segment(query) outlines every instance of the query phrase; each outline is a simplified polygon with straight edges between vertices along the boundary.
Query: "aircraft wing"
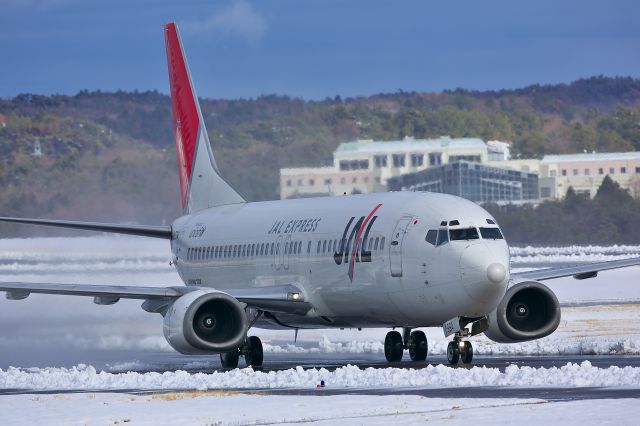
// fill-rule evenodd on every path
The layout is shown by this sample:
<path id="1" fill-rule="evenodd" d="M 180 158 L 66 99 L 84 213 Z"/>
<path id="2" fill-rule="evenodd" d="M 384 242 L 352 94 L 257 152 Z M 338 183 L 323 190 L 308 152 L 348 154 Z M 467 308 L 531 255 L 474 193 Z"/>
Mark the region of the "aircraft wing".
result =
<path id="1" fill-rule="evenodd" d="M 37 219 L 27 218 L 4 217 L 0 217 L 0 222 L 4 222 L 39 225 L 68 228 L 93 231 L 125 234 L 150 237 L 158 238 L 171 239 L 172 235 L 171 227 L 167 226 L 124 225 L 119 224 L 58 220 Z"/>
<path id="2" fill-rule="evenodd" d="M 201 287 L 186 286 L 162 287 L 126 286 L 79 284 L 5 282 L 0 284 L 0 291 L 5 291 L 8 300 L 19 300 L 24 299 L 32 293 L 43 294 L 81 296 L 87 296 L 94 297 L 94 303 L 102 305 L 109 305 L 117 302 L 121 299 L 137 299 L 144 300 L 143 309 L 152 312 L 160 312 L 160 308 L 165 306 L 186 293 L 197 290 L 217 290 L 228 294 L 249 306 L 265 311 L 298 314 L 304 314 L 312 307 L 306 300 L 298 287 L 291 285 L 242 289 L 223 290 Z"/>
<path id="3" fill-rule="evenodd" d="M 626 259 L 609 261 L 584 264 L 574 266 L 557 268 L 550 268 L 524 272 L 512 273 L 510 277 L 516 281 L 529 280 L 535 280 L 539 281 L 571 276 L 578 280 L 592 278 L 597 276 L 598 272 L 608 270 L 640 265 L 640 257 Z"/>

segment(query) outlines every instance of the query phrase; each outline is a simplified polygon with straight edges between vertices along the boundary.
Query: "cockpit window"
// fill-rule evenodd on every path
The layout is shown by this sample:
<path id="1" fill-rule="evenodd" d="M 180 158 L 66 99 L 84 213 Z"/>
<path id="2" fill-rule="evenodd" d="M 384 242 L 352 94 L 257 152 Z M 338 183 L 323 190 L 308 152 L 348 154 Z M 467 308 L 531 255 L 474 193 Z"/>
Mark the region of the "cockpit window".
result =
<path id="1" fill-rule="evenodd" d="M 467 240 L 478 239 L 480 238 L 477 230 L 474 226 L 470 228 L 454 229 L 449 230 L 450 236 L 451 241 L 457 240 Z"/>
<path id="2" fill-rule="evenodd" d="M 459 221 L 457 220 L 452 220 L 450 221 L 449 222 L 449 226 L 456 226 L 460 225 Z"/>
<path id="3" fill-rule="evenodd" d="M 440 226 L 447 226 L 447 221 L 441 221 Z"/>
<path id="4" fill-rule="evenodd" d="M 487 217 L 486 221 L 488 224 L 492 224 L 495 225 L 495 221 L 491 219 L 488 219 Z"/>
<path id="5" fill-rule="evenodd" d="M 425 240 L 429 243 L 435 246 L 437 241 L 437 230 L 433 229 L 427 232 Z"/>
<path id="6" fill-rule="evenodd" d="M 482 227 L 479 229 L 483 239 L 503 239 L 503 236 L 499 228 L 487 227 Z"/>
<path id="7" fill-rule="evenodd" d="M 438 231 L 437 242 L 437 246 L 439 246 L 448 242 L 449 240 L 448 231 L 445 229 L 441 229 Z"/>

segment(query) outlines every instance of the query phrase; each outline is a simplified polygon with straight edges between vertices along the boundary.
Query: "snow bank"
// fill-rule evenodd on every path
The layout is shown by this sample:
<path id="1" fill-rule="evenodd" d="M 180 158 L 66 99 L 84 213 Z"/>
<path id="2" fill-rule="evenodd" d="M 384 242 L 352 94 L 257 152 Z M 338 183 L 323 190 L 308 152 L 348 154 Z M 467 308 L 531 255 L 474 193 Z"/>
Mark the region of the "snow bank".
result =
<path id="1" fill-rule="evenodd" d="M 501 356 L 510 355 L 640 355 L 640 340 L 631 338 L 620 338 L 592 337 L 577 339 L 555 338 L 551 337 L 534 341 L 509 344 L 502 344 L 493 342 L 487 339 L 473 339 L 474 350 L 476 354 Z M 264 353 L 331 353 L 354 354 L 373 353 L 384 354 L 384 346 L 382 341 L 361 341 L 357 340 L 342 342 L 330 340 L 327 336 L 323 336 L 316 346 L 306 347 L 289 344 L 281 346 L 270 344 L 264 344 Z M 429 339 L 429 355 L 446 355 L 446 348 L 450 340 L 444 339 Z"/>
<path id="2" fill-rule="evenodd" d="M 614 246 L 575 246 L 553 247 L 532 247 L 532 246 L 520 247 L 510 246 L 511 257 L 511 261 L 515 263 L 573 263 L 602 261 L 623 259 L 627 258 L 640 256 L 640 246 L 612 245 Z"/>
<path id="3" fill-rule="evenodd" d="M 363 369 L 349 365 L 331 372 L 325 369 L 304 369 L 300 367 L 288 370 L 267 372 L 255 371 L 249 368 L 208 374 L 202 373 L 191 374 L 185 371 L 158 373 L 139 373 L 131 372 L 115 374 L 103 371 L 99 372 L 92 366 L 81 365 L 68 369 L 63 368 L 23 369 L 11 367 L 5 371 L 0 369 L 0 388 L 43 390 L 92 390 L 137 389 L 155 390 L 170 389 L 262 389 L 285 388 L 314 388 L 322 379 L 331 388 L 430 387 L 505 386 L 530 387 L 640 387 L 640 367 L 611 367 L 604 369 L 592 366 L 589 361 L 578 364 L 568 364 L 560 368 L 540 368 L 508 366 L 503 373 L 499 369 L 482 367 L 464 368 L 454 368 L 442 365 L 428 366 L 421 370 L 389 368 L 379 369 L 371 368 Z"/>

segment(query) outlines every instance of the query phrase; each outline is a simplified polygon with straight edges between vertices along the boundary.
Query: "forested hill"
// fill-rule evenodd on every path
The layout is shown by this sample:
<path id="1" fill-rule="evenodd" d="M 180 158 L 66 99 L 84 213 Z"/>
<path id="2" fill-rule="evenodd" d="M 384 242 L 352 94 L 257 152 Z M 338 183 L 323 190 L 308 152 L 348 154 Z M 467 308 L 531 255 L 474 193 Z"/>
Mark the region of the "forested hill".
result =
<path id="1" fill-rule="evenodd" d="M 638 150 L 640 146 L 640 79 L 593 77 L 566 85 L 530 86 L 522 89 L 478 92 L 458 89 L 441 93 L 400 92 L 363 97 L 314 101 L 271 95 L 245 100 L 202 100 L 202 109 L 222 174 L 249 200 L 276 199 L 279 167 L 318 165 L 330 160 L 337 143 L 361 138 L 380 139 L 400 139 L 405 136 L 423 137 L 464 136 L 513 141 L 513 154 L 522 157 L 538 157 L 547 153 Z M 83 92 L 73 96 L 45 96 L 26 94 L 0 101 L 0 213 L 7 214 L 154 222 L 169 221 L 179 213 L 177 180 L 169 97 L 156 92 Z M 38 158 L 31 155 L 36 138 L 40 140 L 44 156 Z"/>

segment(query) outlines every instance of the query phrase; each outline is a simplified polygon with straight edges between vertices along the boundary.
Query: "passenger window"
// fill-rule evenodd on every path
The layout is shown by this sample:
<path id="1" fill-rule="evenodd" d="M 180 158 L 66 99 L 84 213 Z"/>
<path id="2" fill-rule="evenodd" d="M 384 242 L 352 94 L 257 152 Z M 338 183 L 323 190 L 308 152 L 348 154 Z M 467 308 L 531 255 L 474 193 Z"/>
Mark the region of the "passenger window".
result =
<path id="1" fill-rule="evenodd" d="M 470 228 L 456 229 L 452 229 L 449 231 L 450 235 L 450 241 L 459 240 L 471 240 L 480 238 L 477 230 L 474 226 Z"/>
<path id="2" fill-rule="evenodd" d="M 376 237 L 375 240 L 374 246 L 374 250 L 378 250 L 379 238 L 380 237 Z"/>
<path id="3" fill-rule="evenodd" d="M 255 248 L 255 244 L 252 244 L 251 247 L 251 256 L 254 256 L 256 253 Z"/>
<path id="4" fill-rule="evenodd" d="M 320 252 L 321 246 L 321 242 L 319 239 L 317 246 L 317 254 L 321 253 Z"/>
<path id="5" fill-rule="evenodd" d="M 427 232 L 425 239 L 427 242 L 435 246 L 437 242 L 437 230 L 432 229 Z"/>
<path id="6" fill-rule="evenodd" d="M 385 241 L 385 237 L 382 237 L 380 243 L 380 250 L 383 250 L 384 249 Z"/>
<path id="7" fill-rule="evenodd" d="M 337 241 L 339 240 L 334 240 L 333 245 L 333 251 L 334 253 L 337 252 Z"/>
<path id="8" fill-rule="evenodd" d="M 311 248 L 311 246 L 312 244 L 310 240 L 308 243 L 307 252 L 307 254 L 310 254 Z"/>
<path id="9" fill-rule="evenodd" d="M 288 254 L 289 248 L 289 242 L 285 242 L 284 249 L 284 253 L 285 255 Z"/>
<path id="10" fill-rule="evenodd" d="M 323 244 L 322 252 L 325 253 L 326 251 L 327 240 L 325 240 L 324 239 Z"/>
<path id="11" fill-rule="evenodd" d="M 373 242 L 373 238 L 370 238 L 368 242 L 368 246 L 367 251 L 371 251 Z"/>
<path id="12" fill-rule="evenodd" d="M 440 229 L 438 232 L 437 246 L 439 246 L 448 242 L 449 241 L 448 232 L 446 229 Z"/>
<path id="13" fill-rule="evenodd" d="M 499 228 L 495 228 L 481 227 L 480 230 L 481 235 L 483 239 L 503 239 L 503 236 L 500 231 Z"/>

